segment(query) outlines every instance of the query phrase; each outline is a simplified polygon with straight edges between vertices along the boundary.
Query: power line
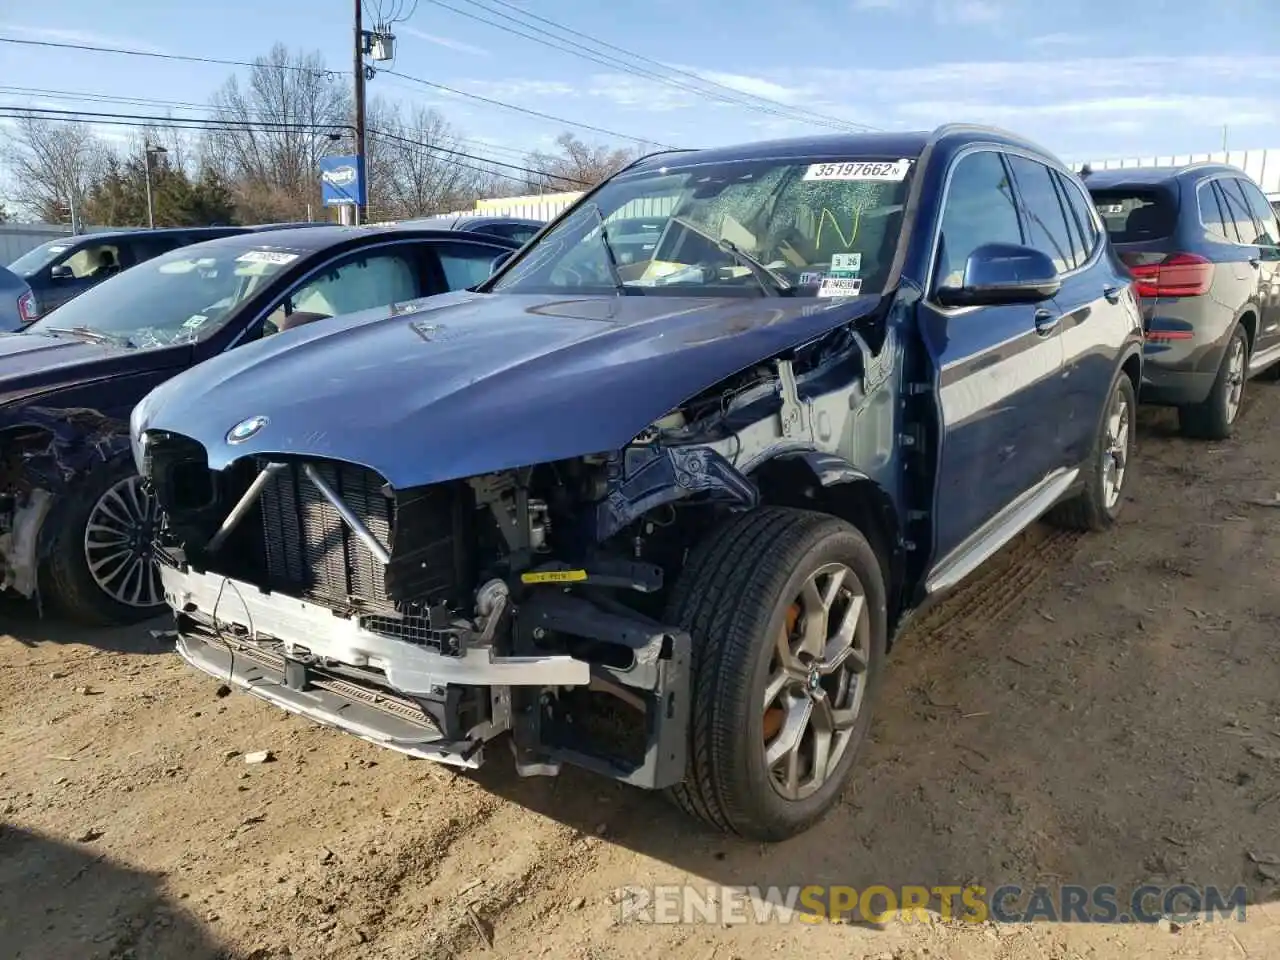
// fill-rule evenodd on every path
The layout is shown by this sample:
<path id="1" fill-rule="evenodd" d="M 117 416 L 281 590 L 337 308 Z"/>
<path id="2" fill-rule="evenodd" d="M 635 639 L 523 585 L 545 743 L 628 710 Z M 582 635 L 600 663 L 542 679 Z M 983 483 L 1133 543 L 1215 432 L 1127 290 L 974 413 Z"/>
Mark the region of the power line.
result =
<path id="1" fill-rule="evenodd" d="M 375 138 L 382 138 L 399 142 L 431 151 L 474 160 L 488 164 L 493 167 L 500 167 L 519 171 L 527 175 L 538 176 L 577 184 L 584 187 L 592 185 L 585 181 L 545 171 L 477 156 L 457 150 L 428 143 L 385 131 L 370 128 L 368 132 Z M 458 161 L 453 161 L 464 168 L 504 177 L 519 182 L 526 182 L 526 178 L 510 176 L 495 170 L 477 168 Z"/>
<path id="2" fill-rule="evenodd" d="M 622 133 L 605 128 L 574 121 L 474 94 L 438 83 L 391 70 L 383 69 L 378 74 L 386 74 L 459 96 L 570 126 L 645 145 L 650 145 L 672 149 L 682 149 L 673 145 Z"/>
<path id="3" fill-rule="evenodd" d="M 48 48 L 70 49 L 167 60 L 254 68 L 265 65 L 255 62 L 229 59 L 172 54 L 137 50 L 101 45 L 65 42 L 45 41 L 7 37 L 0 37 L 0 42 Z M 282 69 L 334 78 L 339 74 L 327 68 L 318 69 L 295 65 L 271 63 L 266 65 L 274 69 Z"/>
<path id="4" fill-rule="evenodd" d="M 654 64 L 662 70 L 678 72 L 690 77 L 700 85 L 718 88 L 726 93 L 700 88 L 647 68 L 628 63 L 608 54 L 590 50 L 578 43 L 486 6 L 474 0 L 462 1 L 488 13 L 542 35 L 535 36 L 458 8 L 442 0 L 428 0 L 434 4 L 466 18 L 488 25 L 550 48 L 614 69 L 718 102 L 741 107 L 772 116 L 793 121 L 800 121 L 845 131 L 853 128 L 872 129 L 866 125 L 827 116 L 740 91 L 714 81 L 709 81 L 687 71 L 680 71 L 644 57 L 568 29 L 546 18 L 529 16 L 585 38 L 598 45 L 617 50 L 634 59 Z"/>
<path id="5" fill-rule="evenodd" d="M 380 73 L 394 76 L 463 97 L 568 126 L 591 131 L 640 144 L 679 149 L 672 145 L 630 135 L 544 113 L 494 99 L 481 96 L 384 68 Z M 261 64 L 246 61 L 159 53 L 98 45 L 31 40 L 0 36 L 0 42 L 25 45 L 89 51 L 190 62 L 207 63 L 255 68 Z M 327 69 L 317 70 L 286 64 L 270 64 L 269 67 L 317 74 L 336 78 L 337 72 Z"/>

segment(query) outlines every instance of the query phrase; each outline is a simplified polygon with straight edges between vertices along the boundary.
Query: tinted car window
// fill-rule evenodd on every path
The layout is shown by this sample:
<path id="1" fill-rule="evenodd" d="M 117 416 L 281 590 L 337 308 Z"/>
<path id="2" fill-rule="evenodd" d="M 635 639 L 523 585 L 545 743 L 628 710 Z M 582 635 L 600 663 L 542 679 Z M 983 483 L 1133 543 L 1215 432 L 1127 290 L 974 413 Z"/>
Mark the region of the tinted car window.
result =
<path id="1" fill-rule="evenodd" d="M 68 237 L 64 239 L 47 241 L 27 252 L 9 264 L 9 269 L 15 274 L 21 276 L 28 276 L 35 273 L 58 258 L 74 244 L 76 238 Z"/>
<path id="2" fill-rule="evenodd" d="M 62 261 L 62 265 L 69 267 L 73 276 L 78 279 L 88 277 L 95 279 L 103 279 L 119 271 L 122 267 L 120 247 L 114 243 L 95 243 L 83 247 Z"/>
<path id="3" fill-rule="evenodd" d="M 159 236 L 155 237 L 141 237 L 127 242 L 133 257 L 133 263 L 140 263 L 191 242 L 191 238 L 171 236 Z"/>
<path id="4" fill-rule="evenodd" d="M 1072 228 L 1073 244 L 1075 248 L 1077 266 L 1081 265 L 1091 257 L 1097 247 L 1100 233 L 1089 202 L 1082 187 L 1071 179 L 1055 171 L 1054 178 L 1068 211 L 1068 225 Z"/>
<path id="5" fill-rule="evenodd" d="M 1218 188 L 1220 200 L 1224 205 L 1224 216 L 1234 224 L 1239 241 L 1247 244 L 1255 242 L 1259 231 L 1254 222 L 1243 195 L 1236 185 L 1234 178 L 1221 178 L 1214 182 Z"/>
<path id="6" fill-rule="evenodd" d="M 327 269 L 290 293 L 267 319 L 265 330 L 270 332 L 281 327 L 284 317 L 296 312 L 317 313 L 329 318 L 404 300 L 411 300 L 420 295 L 414 266 L 401 253 L 380 253 L 354 258 L 334 268 Z"/>
<path id="7" fill-rule="evenodd" d="M 1278 228 L 1276 215 L 1271 205 L 1261 191 L 1254 183 L 1239 178 L 1236 183 L 1244 194 L 1255 220 L 1262 226 L 1262 234 L 1257 241 L 1260 245 L 1273 246 L 1280 244 L 1280 228 Z"/>
<path id="8" fill-rule="evenodd" d="M 1090 190 L 1095 207 L 1112 242 L 1117 243 L 1143 242 L 1167 238 L 1173 234 L 1177 219 L 1177 206 L 1172 196 L 1163 189 L 1117 188 Z"/>
<path id="9" fill-rule="evenodd" d="M 1237 239 L 1233 223 L 1225 216 L 1219 197 L 1219 193 L 1212 181 L 1197 185 L 1197 201 L 1201 222 L 1209 232 L 1215 236 L 1233 241 Z"/>
<path id="10" fill-rule="evenodd" d="M 1066 220 L 1066 214 L 1053 182 L 1050 169 L 1043 164 L 1018 156 L 1009 156 L 1008 160 L 1017 183 L 1022 212 L 1028 233 L 1028 244 L 1049 256 L 1058 272 L 1066 272 L 1074 267 L 1072 244 Z"/>
<path id="11" fill-rule="evenodd" d="M 499 248 L 472 244 L 446 244 L 434 248 L 443 272 L 448 289 L 452 291 L 469 288 L 487 279 L 491 274 L 493 261 L 499 254 L 507 251 Z"/>
<path id="12" fill-rule="evenodd" d="M 963 156 L 954 167 L 942 219 L 940 260 L 937 285 L 954 287 L 961 285 L 965 264 L 970 254 L 981 245 L 998 242 L 1020 245 L 1023 241 L 1010 181 L 1000 154 L 992 151 L 981 151 Z"/>

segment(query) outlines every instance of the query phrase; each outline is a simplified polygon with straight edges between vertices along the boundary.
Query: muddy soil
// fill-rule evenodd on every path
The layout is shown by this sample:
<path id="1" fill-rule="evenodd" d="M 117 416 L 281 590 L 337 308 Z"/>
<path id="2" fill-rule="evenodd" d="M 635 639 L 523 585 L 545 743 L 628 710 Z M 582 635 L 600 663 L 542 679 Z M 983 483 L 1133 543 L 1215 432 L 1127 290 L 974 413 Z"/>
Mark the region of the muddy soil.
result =
<path id="1" fill-rule="evenodd" d="M 501 754 L 482 776 L 471 777 L 393 754 L 288 716 L 186 670 L 157 630 L 75 631 L 8 605 L 0 616 L 0 956 L 31 958 L 346 958 L 547 957 L 610 960 L 788 957 L 1043 960 L 1164 957 L 1280 958 L 1280 845 L 1280 589 L 1280 443 L 1280 387 L 1254 383 L 1237 439 L 1220 445 L 1182 441 L 1164 412 L 1143 411 L 1137 468 L 1122 522 L 1111 535 L 1075 537 L 1038 526 L 1016 541 L 953 597 L 920 620 L 895 648 L 869 745 L 838 810 L 810 834 L 768 848 L 708 834 L 658 798 L 571 771 L 556 780 L 518 780 Z M 961 922 L 654 924 L 621 921 L 618 887 L 649 884 L 963 885 L 1021 884 L 1247 886 L 1246 922 L 965 924 Z M 244 755 L 264 749 L 272 762 L 248 764 Z"/>

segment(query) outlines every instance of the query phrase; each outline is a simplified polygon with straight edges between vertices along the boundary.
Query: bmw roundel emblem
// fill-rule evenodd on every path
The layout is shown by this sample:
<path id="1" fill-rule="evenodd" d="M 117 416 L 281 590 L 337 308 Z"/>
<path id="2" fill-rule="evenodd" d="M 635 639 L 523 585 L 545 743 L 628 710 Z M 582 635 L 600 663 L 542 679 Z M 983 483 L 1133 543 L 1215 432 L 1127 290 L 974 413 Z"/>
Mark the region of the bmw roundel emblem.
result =
<path id="1" fill-rule="evenodd" d="M 268 418 L 264 416 L 255 416 L 242 421 L 231 428 L 226 435 L 226 442 L 230 444 L 238 444 L 248 440 L 260 432 L 268 424 Z"/>

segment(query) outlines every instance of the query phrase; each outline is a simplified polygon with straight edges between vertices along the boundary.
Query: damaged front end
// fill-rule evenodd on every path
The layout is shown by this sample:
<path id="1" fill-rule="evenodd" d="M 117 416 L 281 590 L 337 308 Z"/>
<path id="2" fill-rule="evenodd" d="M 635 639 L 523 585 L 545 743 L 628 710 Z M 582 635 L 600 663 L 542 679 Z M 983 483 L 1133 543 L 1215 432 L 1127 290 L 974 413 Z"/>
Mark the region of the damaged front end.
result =
<path id="1" fill-rule="evenodd" d="M 125 454 L 129 446 L 127 424 L 86 408 L 51 408 L 32 406 L 13 411 L 0 409 L 0 593 L 10 591 L 31 599 L 39 593 L 38 572 L 50 544 L 48 518 L 73 485 L 97 465 Z"/>
<path id="2" fill-rule="evenodd" d="M 858 334 L 844 327 L 810 349 L 761 363 L 682 404 L 619 450 L 397 490 L 371 467 L 329 459 L 259 452 L 214 471 L 200 442 L 168 430 L 152 429 L 135 438 L 135 454 L 169 520 L 160 545 L 165 595 L 177 614 L 179 652 L 195 667 L 287 710 L 408 754 L 462 766 L 479 766 L 487 743 L 508 733 L 521 774 L 554 774 L 565 761 L 644 788 L 670 787 L 684 777 L 690 698 L 689 633 L 663 620 L 669 593 L 690 549 L 725 512 L 751 509 L 761 500 L 757 468 L 792 457 L 822 458 L 845 446 L 860 413 L 887 430 L 892 407 L 869 403 L 863 386 L 877 371 L 871 352 Z"/>

